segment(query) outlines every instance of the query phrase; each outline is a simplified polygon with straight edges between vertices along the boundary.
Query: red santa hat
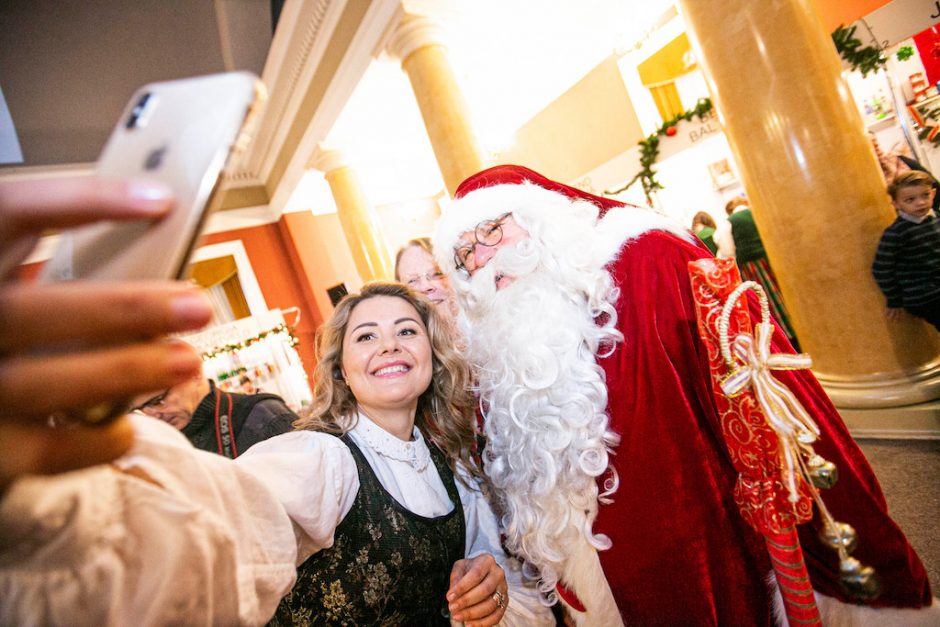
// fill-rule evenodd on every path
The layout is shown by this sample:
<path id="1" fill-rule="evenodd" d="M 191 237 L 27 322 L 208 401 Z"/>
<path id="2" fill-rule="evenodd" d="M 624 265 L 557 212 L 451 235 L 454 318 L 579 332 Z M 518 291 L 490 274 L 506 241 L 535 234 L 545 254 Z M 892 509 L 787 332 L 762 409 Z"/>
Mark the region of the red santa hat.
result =
<path id="1" fill-rule="evenodd" d="M 497 165 L 473 175 L 461 183 L 456 191 L 454 199 L 438 222 L 434 243 L 438 263 L 446 272 L 453 269 L 452 251 L 460 236 L 467 231 L 471 231 L 482 221 L 493 219 L 508 212 L 512 212 L 517 221 L 525 227 L 527 213 L 535 217 L 545 208 L 559 203 L 570 204 L 570 200 L 590 202 L 598 208 L 600 218 L 610 209 L 627 205 L 614 199 L 604 198 L 552 180 L 528 168 L 517 165 Z"/>

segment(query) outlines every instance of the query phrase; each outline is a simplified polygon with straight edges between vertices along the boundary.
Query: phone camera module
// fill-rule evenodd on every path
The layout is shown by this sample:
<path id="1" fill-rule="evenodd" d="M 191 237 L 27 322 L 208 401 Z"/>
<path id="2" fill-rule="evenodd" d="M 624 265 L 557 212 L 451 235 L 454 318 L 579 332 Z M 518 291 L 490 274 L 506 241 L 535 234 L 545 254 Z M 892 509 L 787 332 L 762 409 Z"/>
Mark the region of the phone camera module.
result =
<path id="1" fill-rule="evenodd" d="M 140 128 L 145 127 L 154 107 L 156 98 L 152 92 L 146 92 L 140 96 L 132 109 L 128 119 L 125 125 L 127 129 Z"/>

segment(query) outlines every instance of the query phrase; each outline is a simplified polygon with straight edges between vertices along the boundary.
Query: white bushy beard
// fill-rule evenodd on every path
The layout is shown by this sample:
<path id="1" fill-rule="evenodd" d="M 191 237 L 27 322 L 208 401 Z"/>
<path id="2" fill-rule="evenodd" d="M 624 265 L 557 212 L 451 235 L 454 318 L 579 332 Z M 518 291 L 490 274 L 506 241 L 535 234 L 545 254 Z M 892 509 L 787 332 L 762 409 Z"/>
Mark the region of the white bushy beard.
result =
<path id="1" fill-rule="evenodd" d="M 534 239 L 527 239 L 512 247 L 502 249 L 471 278 L 456 282 L 464 307 L 460 320 L 469 342 L 469 358 L 476 367 L 488 441 L 484 469 L 503 501 L 502 519 L 508 549 L 537 570 L 544 601 L 553 602 L 555 585 L 563 575 L 565 559 L 576 542 L 587 542 L 597 549 L 609 548 L 609 538 L 591 531 L 599 501 L 616 489 L 617 479 L 613 471 L 604 480 L 604 494 L 599 494 L 596 479 L 608 469 L 610 449 L 619 442 L 616 434 L 608 430 L 607 391 L 603 372 L 595 357 L 610 351 L 622 337 L 615 328 L 616 314 L 612 305 L 619 294 L 601 264 L 584 259 L 583 245 L 562 248 L 576 253 L 556 255 Z M 515 278 L 512 283 L 497 292 L 494 278 L 500 274 Z M 600 314 L 604 324 L 594 321 Z"/>

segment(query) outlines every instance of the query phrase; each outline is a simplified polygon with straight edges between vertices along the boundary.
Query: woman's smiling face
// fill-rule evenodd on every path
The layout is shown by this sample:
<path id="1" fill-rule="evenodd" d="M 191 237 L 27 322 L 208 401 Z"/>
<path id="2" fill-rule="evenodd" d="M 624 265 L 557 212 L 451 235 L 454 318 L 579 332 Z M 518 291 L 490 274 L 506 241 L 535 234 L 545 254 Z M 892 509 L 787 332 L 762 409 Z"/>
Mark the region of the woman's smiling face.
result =
<path id="1" fill-rule="evenodd" d="M 432 371 L 432 353 L 428 332 L 417 310 L 405 300 L 392 296 L 376 296 L 361 302 L 351 311 L 343 338 L 342 371 L 347 384 L 361 407 L 368 413 L 370 409 L 385 410 L 416 409 L 419 396 L 429 387 Z"/>

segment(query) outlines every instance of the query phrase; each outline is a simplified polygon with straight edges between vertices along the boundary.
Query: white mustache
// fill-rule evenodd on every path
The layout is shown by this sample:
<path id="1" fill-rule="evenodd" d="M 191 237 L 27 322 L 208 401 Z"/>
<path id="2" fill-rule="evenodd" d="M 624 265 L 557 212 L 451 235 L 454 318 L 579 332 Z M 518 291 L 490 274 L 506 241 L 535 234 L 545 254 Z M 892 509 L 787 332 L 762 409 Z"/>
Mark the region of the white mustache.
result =
<path id="1" fill-rule="evenodd" d="M 467 307 L 470 312 L 480 311 L 479 307 L 485 307 L 497 292 L 496 285 L 497 278 L 504 276 L 515 278 L 524 277 L 537 269 L 542 259 L 540 247 L 532 239 L 525 239 L 514 245 L 502 248 L 481 268 L 475 271 L 474 275 L 467 280 L 461 290 L 466 300 Z"/>

